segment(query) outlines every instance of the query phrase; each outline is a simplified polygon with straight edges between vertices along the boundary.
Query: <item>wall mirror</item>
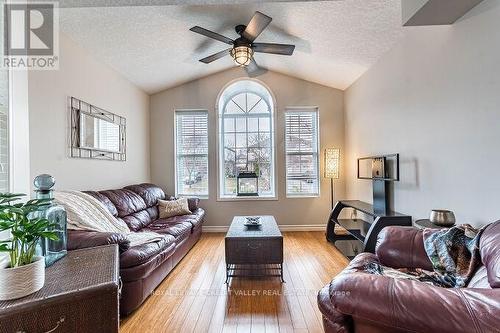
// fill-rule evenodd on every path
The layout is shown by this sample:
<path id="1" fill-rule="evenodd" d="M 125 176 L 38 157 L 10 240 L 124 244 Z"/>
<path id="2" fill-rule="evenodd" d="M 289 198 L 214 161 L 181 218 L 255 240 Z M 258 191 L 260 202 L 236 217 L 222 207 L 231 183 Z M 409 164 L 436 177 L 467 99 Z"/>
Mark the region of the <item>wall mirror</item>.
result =
<path id="1" fill-rule="evenodd" d="M 126 143 L 125 139 L 126 127 L 126 120 L 122 117 L 107 111 L 88 103 L 74 97 L 70 97 L 70 103 L 71 121 L 70 156 L 77 158 L 86 158 L 116 160 L 122 161 L 126 160 Z"/>

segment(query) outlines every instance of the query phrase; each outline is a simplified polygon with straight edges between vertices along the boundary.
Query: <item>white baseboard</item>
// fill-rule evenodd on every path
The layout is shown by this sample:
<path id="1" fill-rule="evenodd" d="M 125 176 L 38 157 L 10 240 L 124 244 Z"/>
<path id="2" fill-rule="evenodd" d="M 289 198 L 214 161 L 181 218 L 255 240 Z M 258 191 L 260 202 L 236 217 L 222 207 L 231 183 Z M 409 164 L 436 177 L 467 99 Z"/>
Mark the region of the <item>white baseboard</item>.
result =
<path id="1" fill-rule="evenodd" d="M 315 224 L 313 225 L 279 225 L 279 229 L 282 231 L 287 232 L 312 231 L 326 231 L 326 224 Z M 203 226 L 202 229 L 203 232 L 212 233 L 220 233 L 227 232 L 230 226 Z"/>
<path id="2" fill-rule="evenodd" d="M 202 226 L 202 232 L 211 233 L 218 233 L 227 232 L 229 227 L 227 226 Z"/>
<path id="3" fill-rule="evenodd" d="M 279 225 L 279 229 L 282 231 L 326 231 L 326 224 L 316 224 L 312 225 Z"/>

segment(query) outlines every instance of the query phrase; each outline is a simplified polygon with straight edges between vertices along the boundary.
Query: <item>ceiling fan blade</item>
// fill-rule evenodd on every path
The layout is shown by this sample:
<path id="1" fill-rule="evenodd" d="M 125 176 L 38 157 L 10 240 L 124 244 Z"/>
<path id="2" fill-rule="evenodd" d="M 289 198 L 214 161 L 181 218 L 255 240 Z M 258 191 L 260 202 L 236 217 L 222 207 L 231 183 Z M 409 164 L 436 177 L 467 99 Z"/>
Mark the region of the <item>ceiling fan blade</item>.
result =
<path id="1" fill-rule="evenodd" d="M 203 28 L 198 26 L 194 26 L 189 30 L 205 36 L 222 42 L 231 45 L 233 45 L 234 41 L 233 40 L 229 38 L 212 31 Z"/>
<path id="2" fill-rule="evenodd" d="M 249 65 L 246 66 L 245 69 L 249 77 L 256 77 L 261 75 L 267 72 L 267 69 L 263 68 L 264 67 L 259 67 L 255 60 L 256 59 L 252 59 Z"/>
<path id="3" fill-rule="evenodd" d="M 275 54 L 284 55 L 292 55 L 294 51 L 295 47 L 295 45 L 286 44 L 264 43 L 254 43 L 253 46 L 253 50 L 256 52 Z"/>
<path id="4" fill-rule="evenodd" d="M 271 22 L 272 18 L 258 11 L 257 10 L 242 34 L 242 36 L 251 42 L 253 42 Z"/>
<path id="5" fill-rule="evenodd" d="M 227 55 L 229 55 L 229 50 L 230 52 L 231 48 L 224 50 L 211 55 L 199 60 L 201 62 L 208 64 L 223 57 Z"/>

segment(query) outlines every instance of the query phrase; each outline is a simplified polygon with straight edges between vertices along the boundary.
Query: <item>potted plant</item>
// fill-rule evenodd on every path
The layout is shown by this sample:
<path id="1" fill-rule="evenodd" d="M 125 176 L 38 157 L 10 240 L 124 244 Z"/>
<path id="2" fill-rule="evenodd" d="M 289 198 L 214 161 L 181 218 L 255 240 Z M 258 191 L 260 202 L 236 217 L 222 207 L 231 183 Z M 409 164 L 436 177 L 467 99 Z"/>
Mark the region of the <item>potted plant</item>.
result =
<path id="1" fill-rule="evenodd" d="M 10 231 L 11 239 L 0 241 L 0 252 L 7 252 L 9 260 L 5 266 L 0 268 L 0 300 L 7 300 L 20 298 L 35 292 L 43 287 L 45 280 L 45 264 L 43 256 L 36 256 L 36 250 L 41 238 L 45 238 L 53 240 L 58 240 L 58 235 L 50 230 L 54 225 L 46 219 L 37 217 L 36 212 L 41 209 L 50 204 L 52 199 L 40 199 L 30 200 L 24 203 L 15 203 L 24 197 L 25 194 L 0 193 L 0 231 Z"/>

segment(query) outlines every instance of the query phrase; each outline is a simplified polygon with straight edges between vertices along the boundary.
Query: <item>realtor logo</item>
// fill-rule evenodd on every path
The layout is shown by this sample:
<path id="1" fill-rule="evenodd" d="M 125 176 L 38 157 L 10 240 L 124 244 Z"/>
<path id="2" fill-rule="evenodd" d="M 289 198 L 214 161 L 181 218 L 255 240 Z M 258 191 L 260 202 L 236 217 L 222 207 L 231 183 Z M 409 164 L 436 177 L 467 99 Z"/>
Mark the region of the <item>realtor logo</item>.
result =
<path id="1" fill-rule="evenodd" d="M 14 69 L 58 69 L 58 10 L 57 3 L 51 2 L 22 3 L 17 2 L 4 4 L 4 47 L 2 67 Z"/>

